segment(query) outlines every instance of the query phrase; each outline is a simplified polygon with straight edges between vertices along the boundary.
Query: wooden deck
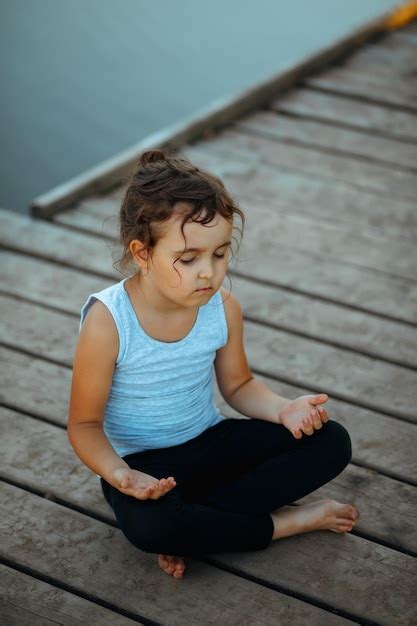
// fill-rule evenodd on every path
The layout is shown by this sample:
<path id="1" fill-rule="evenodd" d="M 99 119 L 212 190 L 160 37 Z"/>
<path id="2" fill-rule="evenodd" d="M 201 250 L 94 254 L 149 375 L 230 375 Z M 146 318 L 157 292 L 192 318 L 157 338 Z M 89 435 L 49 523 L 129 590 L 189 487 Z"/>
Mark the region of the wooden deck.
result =
<path id="1" fill-rule="evenodd" d="M 182 147 L 181 153 L 220 175 L 246 212 L 247 228 L 238 266 L 232 268 L 232 285 L 245 313 L 245 345 L 253 372 L 276 392 L 289 397 L 323 391 L 329 394 L 328 413 L 347 427 L 353 442 L 353 461 L 340 476 L 305 500 L 329 497 L 356 504 L 362 517 L 353 532 L 343 535 L 323 531 L 277 541 L 260 553 L 222 553 L 188 561 L 184 580 L 176 580 L 159 571 L 155 556 L 136 550 L 122 535 L 100 489 L 97 477 L 81 464 L 69 444 L 65 433 L 73 351 L 78 333 L 79 311 L 87 295 L 121 278 L 113 269 L 110 253 L 122 188 L 87 198 L 48 221 L 1 210 L 2 337 L 3 383 L 1 393 L 1 489 L 3 493 L 2 600 L 5 624 L 118 624 L 245 625 L 416 624 L 417 410 L 417 88 L 417 22 L 365 46 L 339 64 L 313 75 L 284 95 L 204 139 Z M 229 417 L 237 416 L 217 395 L 219 408 Z"/>

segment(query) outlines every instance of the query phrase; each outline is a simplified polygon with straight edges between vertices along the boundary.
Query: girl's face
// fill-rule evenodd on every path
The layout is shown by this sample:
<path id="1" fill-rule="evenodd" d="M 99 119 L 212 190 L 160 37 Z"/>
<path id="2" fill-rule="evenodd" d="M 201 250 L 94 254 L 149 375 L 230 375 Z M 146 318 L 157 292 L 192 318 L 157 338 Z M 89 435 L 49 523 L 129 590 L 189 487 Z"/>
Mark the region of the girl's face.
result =
<path id="1" fill-rule="evenodd" d="M 205 304 L 222 285 L 227 269 L 230 248 L 231 244 L 233 223 L 229 222 L 219 214 L 215 214 L 213 220 L 205 225 L 192 221 L 184 223 L 184 230 L 185 242 L 181 230 L 182 215 L 173 216 L 165 225 L 167 234 L 159 240 L 152 254 L 152 258 L 148 257 L 148 265 L 143 276 L 149 286 L 149 280 L 162 297 L 171 301 L 177 305 L 193 307 Z M 200 290 L 208 286 L 210 290 Z"/>

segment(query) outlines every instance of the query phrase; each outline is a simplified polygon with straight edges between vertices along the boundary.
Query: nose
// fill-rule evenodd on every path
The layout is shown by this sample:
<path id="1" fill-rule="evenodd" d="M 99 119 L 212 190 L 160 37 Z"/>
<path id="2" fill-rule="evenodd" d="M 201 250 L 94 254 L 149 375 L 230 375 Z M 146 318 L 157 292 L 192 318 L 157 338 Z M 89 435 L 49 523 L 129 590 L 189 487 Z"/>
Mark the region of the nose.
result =
<path id="1" fill-rule="evenodd" d="M 199 278 L 201 279 L 205 279 L 209 280 L 212 278 L 214 271 L 213 273 L 213 268 L 211 264 L 209 264 L 204 266 L 204 268 L 200 270 L 199 274 Z"/>

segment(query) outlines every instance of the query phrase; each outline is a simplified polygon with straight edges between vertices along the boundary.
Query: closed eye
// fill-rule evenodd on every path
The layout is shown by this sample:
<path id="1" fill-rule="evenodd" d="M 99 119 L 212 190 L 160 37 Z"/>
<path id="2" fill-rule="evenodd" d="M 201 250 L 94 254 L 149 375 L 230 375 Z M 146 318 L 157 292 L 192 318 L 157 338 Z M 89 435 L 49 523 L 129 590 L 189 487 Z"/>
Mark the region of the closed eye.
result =
<path id="1" fill-rule="evenodd" d="M 181 263 L 187 265 L 192 263 L 196 258 L 195 256 L 193 259 L 188 260 L 184 260 L 180 259 Z M 219 255 L 214 254 L 214 257 L 218 259 L 220 259 L 224 258 L 225 254 Z"/>

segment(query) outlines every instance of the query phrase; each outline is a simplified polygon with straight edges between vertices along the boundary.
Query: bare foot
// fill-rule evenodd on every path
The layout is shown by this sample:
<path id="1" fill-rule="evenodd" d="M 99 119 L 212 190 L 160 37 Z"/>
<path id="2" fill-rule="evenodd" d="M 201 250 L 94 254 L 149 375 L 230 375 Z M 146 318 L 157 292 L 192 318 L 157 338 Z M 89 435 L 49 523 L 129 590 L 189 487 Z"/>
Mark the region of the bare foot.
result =
<path id="1" fill-rule="evenodd" d="M 160 554 L 158 557 L 158 563 L 162 570 L 168 574 L 172 575 L 176 578 L 183 578 L 185 567 L 185 565 L 183 557 Z"/>
<path id="2" fill-rule="evenodd" d="M 285 537 L 305 532 L 317 530 L 329 530 L 340 533 L 351 531 L 359 517 L 359 512 L 353 505 L 340 503 L 334 500 L 326 499 L 314 503 L 297 506 L 285 507 L 278 509 L 271 514 L 274 524 L 274 530 L 273 539 Z"/>

